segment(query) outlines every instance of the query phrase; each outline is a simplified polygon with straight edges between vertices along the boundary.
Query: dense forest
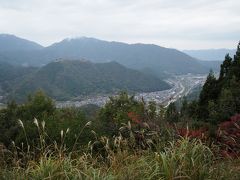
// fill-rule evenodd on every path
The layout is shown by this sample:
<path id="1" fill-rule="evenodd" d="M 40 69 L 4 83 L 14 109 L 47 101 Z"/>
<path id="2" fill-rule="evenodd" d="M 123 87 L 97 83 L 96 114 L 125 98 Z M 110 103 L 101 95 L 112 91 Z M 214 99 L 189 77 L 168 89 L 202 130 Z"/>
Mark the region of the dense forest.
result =
<path id="1" fill-rule="evenodd" d="M 0 86 L 3 92 L 5 101 L 13 99 L 18 102 L 23 102 L 30 93 L 42 89 L 47 95 L 56 100 L 71 100 L 75 98 L 79 99 L 86 96 L 101 94 L 108 94 L 124 90 L 130 92 L 148 92 L 168 89 L 171 87 L 166 82 L 152 75 L 146 74 L 139 71 L 127 68 L 117 62 L 99 63 L 94 63 L 84 60 L 57 60 L 59 61 L 52 62 L 40 68 L 15 66 L 7 63 L 0 63 Z"/>
<path id="2" fill-rule="evenodd" d="M 29 96 L 27 101 L 22 104 L 18 104 L 13 101 L 9 102 L 6 108 L 0 110 L 0 153 L 0 176 L 4 179 L 125 179 L 239 179 L 240 153 L 240 42 L 233 58 L 227 55 L 220 68 L 219 78 L 210 72 L 202 89 L 198 100 L 189 102 L 185 99 L 182 103 L 180 111 L 173 102 L 166 108 L 151 102 L 138 101 L 124 91 L 115 97 L 110 97 L 109 102 L 103 107 L 90 106 L 79 108 L 66 108 L 60 109 L 56 108 L 52 100 L 41 91 Z"/>
<path id="3" fill-rule="evenodd" d="M 186 115 L 190 118 L 195 119 L 199 121 L 208 122 L 215 125 L 223 121 L 236 114 L 236 113 L 240 113 L 240 48 L 238 44 L 236 55 L 232 58 L 227 54 L 220 68 L 219 77 L 215 77 L 213 71 L 210 72 L 204 85 L 201 91 L 198 101 L 194 101 L 191 103 L 184 102 L 184 106 L 183 109 L 186 109 Z"/>

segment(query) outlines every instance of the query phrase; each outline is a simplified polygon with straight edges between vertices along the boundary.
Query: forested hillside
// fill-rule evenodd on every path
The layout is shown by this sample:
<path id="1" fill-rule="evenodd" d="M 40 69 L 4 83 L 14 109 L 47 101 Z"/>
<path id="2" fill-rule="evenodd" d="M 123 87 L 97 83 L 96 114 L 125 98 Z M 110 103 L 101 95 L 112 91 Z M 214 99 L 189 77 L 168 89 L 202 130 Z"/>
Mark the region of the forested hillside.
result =
<path id="1" fill-rule="evenodd" d="M 37 92 L 29 97 L 23 104 L 17 104 L 13 101 L 8 103 L 7 107 L 0 110 L 0 130 L 2 134 L 0 138 L 1 151 L 0 158 L 0 176 L 4 179 L 24 179 L 28 177 L 40 179 L 47 177 L 59 179 L 73 178 L 82 179 L 96 177 L 100 179 L 127 179 L 131 178 L 138 179 L 146 178 L 155 179 L 229 179 L 238 180 L 240 176 L 239 172 L 240 142 L 240 110 L 239 105 L 240 91 L 240 43 L 237 52 L 233 59 L 227 54 L 221 68 L 219 77 L 215 77 L 211 71 L 201 91 L 199 100 L 190 102 L 184 100 L 179 111 L 173 102 L 167 108 L 152 102 L 146 103 L 143 99 L 139 101 L 124 92 L 114 97 L 110 97 L 106 105 L 100 108 L 93 106 L 82 108 L 56 108 L 53 101 L 42 92 Z M 70 61 L 53 62 L 47 66 L 53 72 L 58 72 L 59 67 L 63 73 L 66 67 L 73 65 L 77 70 L 79 64 L 84 63 L 84 68 L 93 68 L 106 71 L 104 64 L 99 65 L 88 62 Z M 109 69 L 119 65 L 115 63 L 106 63 Z M 48 73 L 45 68 L 43 73 Z"/>
<path id="2" fill-rule="evenodd" d="M 20 78 L 18 74 L 14 74 L 11 76 L 18 76 L 18 81 L 9 81 L 9 85 L 6 87 L 9 94 L 8 99 L 22 100 L 26 98 L 28 94 L 32 93 L 40 89 L 44 90 L 52 98 L 59 100 L 70 100 L 73 98 L 90 95 L 114 93 L 125 90 L 131 92 L 146 92 L 164 90 L 171 87 L 165 82 L 153 76 L 145 74 L 135 70 L 129 69 L 115 62 L 103 63 L 92 63 L 89 61 L 74 61 L 66 60 L 64 61 L 59 61 L 53 62 L 36 70 L 35 72 L 30 71 L 27 75 Z M 9 71 L 5 76 L 10 75 L 11 72 L 20 73 L 11 67 Z M 22 73 L 26 73 L 24 68 L 19 68 L 24 71 Z"/>
<path id="3" fill-rule="evenodd" d="M 213 72 L 210 72 L 199 96 L 199 100 L 194 102 L 190 103 L 188 107 L 184 107 L 190 112 L 189 117 L 197 117 L 199 120 L 212 123 L 213 124 L 217 124 L 240 112 L 240 46 L 238 45 L 237 51 L 234 57 L 230 57 L 228 53 L 225 58 L 225 59 L 221 65 L 219 75 L 219 77 L 216 77 Z"/>
<path id="4" fill-rule="evenodd" d="M 12 49 L 12 51 L 0 52 L 0 61 L 4 61 L 16 65 L 43 66 L 59 58 L 66 59 L 89 59 L 95 63 L 115 61 L 127 67 L 139 70 L 148 68 L 151 73 L 161 77 L 163 73 L 183 74 L 190 73 L 196 74 L 199 73 L 207 73 L 210 68 L 202 65 L 195 59 L 184 53 L 175 49 L 166 48 L 152 44 L 130 44 L 118 42 L 112 42 L 83 37 L 84 38 L 67 39 L 44 48 L 27 48 L 27 50 L 16 51 L 17 47 Z M 15 46 L 21 44 L 21 40 L 17 41 Z M 24 47 L 29 47 L 27 46 L 21 45 Z"/>

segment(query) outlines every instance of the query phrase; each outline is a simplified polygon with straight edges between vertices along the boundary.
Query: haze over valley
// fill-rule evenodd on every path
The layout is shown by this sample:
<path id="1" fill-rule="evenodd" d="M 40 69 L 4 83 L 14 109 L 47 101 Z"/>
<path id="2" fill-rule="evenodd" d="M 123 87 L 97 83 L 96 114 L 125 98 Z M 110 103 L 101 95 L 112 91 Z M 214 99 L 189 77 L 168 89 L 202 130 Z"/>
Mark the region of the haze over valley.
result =
<path id="1" fill-rule="evenodd" d="M 0 0 L 0 180 L 37 179 L 66 180 L 90 180 L 94 179 L 101 180 L 174 180 L 240 180 L 240 27 L 240 0 L 45 0 Z"/>
<path id="2" fill-rule="evenodd" d="M 217 71 L 219 69 L 221 61 L 206 61 L 200 60 L 175 49 L 166 48 L 152 44 L 130 44 L 118 42 L 98 40 L 98 39 L 85 37 L 73 39 L 65 39 L 48 47 L 44 47 L 32 41 L 20 38 L 13 35 L 3 34 L 0 37 L 0 53 L 1 75 L 0 81 L 1 89 L 1 104 L 13 98 L 20 102 L 26 100 L 28 94 L 30 94 L 38 90 L 42 90 L 61 104 L 70 104 L 78 106 L 87 102 L 93 103 L 91 99 L 98 97 L 93 104 L 103 105 L 107 96 L 116 94 L 121 91 L 128 91 L 132 93 L 137 93 L 139 97 L 143 96 L 148 101 L 155 100 L 160 104 L 167 104 L 171 101 L 176 100 L 180 97 L 187 95 L 196 84 L 203 84 L 205 78 L 210 69 Z M 190 89 L 186 83 L 181 83 L 189 78 L 192 80 Z M 186 92 L 183 88 L 188 89 Z M 66 100 L 66 103 L 61 102 Z"/>

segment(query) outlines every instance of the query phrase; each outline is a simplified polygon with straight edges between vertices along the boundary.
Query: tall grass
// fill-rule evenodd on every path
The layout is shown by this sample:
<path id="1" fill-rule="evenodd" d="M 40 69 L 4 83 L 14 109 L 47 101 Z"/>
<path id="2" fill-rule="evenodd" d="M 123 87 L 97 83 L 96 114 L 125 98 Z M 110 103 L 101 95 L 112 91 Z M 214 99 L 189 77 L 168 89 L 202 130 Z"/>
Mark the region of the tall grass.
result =
<path id="1" fill-rule="evenodd" d="M 46 139 L 49 138 L 45 130 L 45 125 L 44 121 L 40 123 L 35 118 L 34 123 L 38 130 L 39 134 L 38 143 L 33 147 L 26 148 L 22 147 L 14 147 L 12 151 L 2 148 L 1 151 L 0 179 L 76 179 L 145 179 L 165 179 L 169 180 L 178 179 L 182 180 L 185 179 L 201 180 L 206 179 L 240 179 L 239 169 L 240 165 L 240 160 L 227 160 L 217 159 L 208 146 L 204 145 L 201 141 L 187 138 L 178 138 L 165 143 L 166 138 L 157 133 L 151 133 L 142 131 L 141 137 L 146 138 L 142 142 L 148 142 L 151 138 L 155 142 L 157 142 L 153 149 L 152 146 L 138 146 L 139 141 L 136 142 L 133 135 L 133 131 L 130 124 L 125 127 L 130 131 L 131 137 L 124 137 L 120 132 L 119 136 L 112 138 L 102 137 L 96 138 L 95 142 L 89 144 L 89 149 L 84 152 L 80 152 L 76 150 L 79 135 L 76 136 L 76 140 L 70 152 L 66 148 L 64 141 L 70 130 L 58 132 L 61 137 L 60 143 L 52 140 L 50 144 L 46 144 Z M 98 143 L 98 151 L 94 153 L 93 149 L 95 148 Z M 27 140 L 27 133 L 26 136 L 26 141 L 25 145 L 29 146 Z M 88 122 L 85 127 L 91 125 Z M 24 128 L 23 123 L 20 127 Z M 156 140 L 158 137 L 158 143 Z"/>
<path id="2" fill-rule="evenodd" d="M 209 177 L 209 168 L 211 167 L 213 160 L 213 154 L 209 148 L 203 144 L 198 140 L 194 140 L 190 141 L 190 139 L 186 138 L 182 138 L 174 142 L 171 142 L 169 147 L 165 149 L 165 151 L 156 153 L 156 159 L 160 168 L 160 174 L 166 179 L 205 179 Z"/>

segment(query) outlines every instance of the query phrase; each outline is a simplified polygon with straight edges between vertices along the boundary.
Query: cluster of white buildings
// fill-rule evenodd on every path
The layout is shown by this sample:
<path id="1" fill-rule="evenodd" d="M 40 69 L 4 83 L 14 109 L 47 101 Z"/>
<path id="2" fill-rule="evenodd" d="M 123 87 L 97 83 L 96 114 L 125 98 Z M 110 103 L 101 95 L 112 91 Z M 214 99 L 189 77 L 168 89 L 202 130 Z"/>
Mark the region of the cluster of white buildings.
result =
<path id="1" fill-rule="evenodd" d="M 134 96 L 138 100 L 142 100 L 142 97 L 143 98 L 145 102 L 154 101 L 158 104 L 167 105 L 171 102 L 173 102 L 191 92 L 191 90 L 200 85 L 203 85 L 206 79 L 206 75 L 194 75 L 188 74 L 186 75 L 176 76 L 167 80 L 168 83 L 172 85 L 172 88 L 168 90 L 152 92 L 144 93 L 139 93 Z M 106 96 L 100 96 L 84 99 L 86 100 L 78 101 L 70 101 L 58 102 L 56 103 L 58 108 L 69 107 L 73 106 L 76 107 L 80 107 L 85 105 L 92 104 L 99 106 L 103 106 L 109 99 L 109 97 L 105 95 Z"/>

